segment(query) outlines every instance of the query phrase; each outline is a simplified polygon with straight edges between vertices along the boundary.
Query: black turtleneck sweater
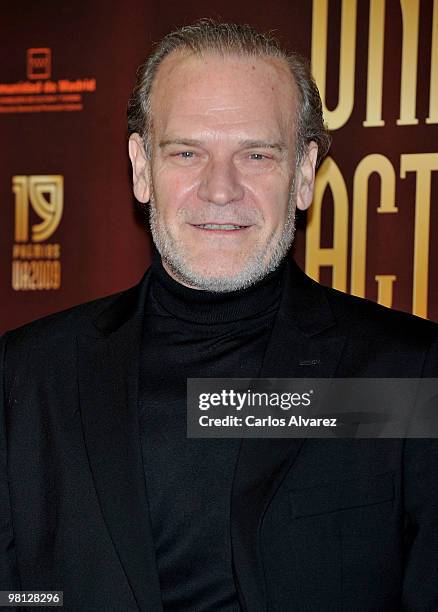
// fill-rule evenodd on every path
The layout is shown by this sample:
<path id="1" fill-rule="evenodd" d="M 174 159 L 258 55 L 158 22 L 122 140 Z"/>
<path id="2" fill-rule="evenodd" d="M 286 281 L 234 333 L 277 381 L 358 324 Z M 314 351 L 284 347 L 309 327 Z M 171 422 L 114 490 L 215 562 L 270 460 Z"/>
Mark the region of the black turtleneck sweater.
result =
<path id="1" fill-rule="evenodd" d="M 262 366 L 264 354 L 280 300 L 285 263 L 258 283 L 247 289 L 224 293 L 202 291 L 186 287 L 169 276 L 155 251 L 152 263 L 150 291 L 147 300 L 143 335 L 139 401 L 139 417 L 145 477 L 164 611 L 197 611 L 236 612 L 240 610 L 233 577 L 229 520 L 232 482 L 240 441 L 236 439 L 187 439 L 186 434 L 186 378 L 191 377 L 258 377 Z"/>

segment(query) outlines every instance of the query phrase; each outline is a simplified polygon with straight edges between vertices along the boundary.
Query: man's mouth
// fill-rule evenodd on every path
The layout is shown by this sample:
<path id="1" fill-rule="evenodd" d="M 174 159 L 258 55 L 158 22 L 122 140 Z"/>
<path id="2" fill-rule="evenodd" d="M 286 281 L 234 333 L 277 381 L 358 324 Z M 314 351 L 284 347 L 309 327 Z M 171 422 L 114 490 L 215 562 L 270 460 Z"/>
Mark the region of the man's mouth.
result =
<path id="1" fill-rule="evenodd" d="M 228 231 L 232 231 L 241 230 L 251 226 L 246 225 L 228 224 L 205 223 L 207 224 L 193 224 L 193 226 L 201 229 L 219 231 L 217 230 Z"/>

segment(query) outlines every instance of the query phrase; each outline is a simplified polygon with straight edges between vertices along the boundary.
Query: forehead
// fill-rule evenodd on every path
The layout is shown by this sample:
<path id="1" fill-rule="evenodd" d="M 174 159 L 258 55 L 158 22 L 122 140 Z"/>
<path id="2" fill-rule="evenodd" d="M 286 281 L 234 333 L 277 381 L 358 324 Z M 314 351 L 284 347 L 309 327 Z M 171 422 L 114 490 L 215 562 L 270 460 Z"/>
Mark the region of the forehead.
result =
<path id="1" fill-rule="evenodd" d="M 251 57 L 208 53 L 202 56 L 191 53 L 177 51 L 169 55 L 160 65 L 153 83 L 151 98 L 151 109 L 154 128 L 154 133 L 197 127 L 207 130 L 211 128 L 237 129 L 245 125 L 259 125 L 261 130 L 282 132 L 294 126 L 297 106 L 297 87 L 285 61 L 274 57 Z"/>

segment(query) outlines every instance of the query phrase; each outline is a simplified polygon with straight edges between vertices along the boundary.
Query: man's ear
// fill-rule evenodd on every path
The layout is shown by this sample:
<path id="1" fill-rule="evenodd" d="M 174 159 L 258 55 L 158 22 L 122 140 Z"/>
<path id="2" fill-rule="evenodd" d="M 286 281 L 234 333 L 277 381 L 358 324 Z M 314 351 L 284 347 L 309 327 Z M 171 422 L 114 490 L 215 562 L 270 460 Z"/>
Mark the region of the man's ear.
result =
<path id="1" fill-rule="evenodd" d="M 312 141 L 307 145 L 307 149 L 300 163 L 297 173 L 297 207 L 301 210 L 306 210 L 312 203 L 314 187 L 318 147 L 316 142 Z"/>
<path id="2" fill-rule="evenodd" d="M 148 203 L 150 199 L 149 170 L 149 160 L 146 154 L 143 140 L 138 133 L 133 133 L 129 139 L 129 154 L 132 165 L 133 175 L 133 188 L 136 199 L 142 203 Z"/>

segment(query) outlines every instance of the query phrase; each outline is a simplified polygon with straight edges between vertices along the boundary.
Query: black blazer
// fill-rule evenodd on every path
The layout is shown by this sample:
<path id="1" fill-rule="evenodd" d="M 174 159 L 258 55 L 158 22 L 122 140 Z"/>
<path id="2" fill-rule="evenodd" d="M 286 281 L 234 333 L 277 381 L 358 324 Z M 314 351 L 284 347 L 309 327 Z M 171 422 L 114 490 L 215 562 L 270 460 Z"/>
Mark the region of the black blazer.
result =
<path id="1" fill-rule="evenodd" d="M 6 334 L 1 341 L 2 391 L 0 543 L 0 589 L 64 590 L 64 610 L 79 612 L 162 611 L 141 456 L 137 416 L 137 385 L 143 307 L 149 281 L 147 272 L 139 285 L 127 291 L 56 314 Z M 249 612 L 438 610 L 438 440 L 400 440 L 244 439 L 241 443 L 231 495 L 231 533 L 234 577 L 242 609 Z M 422 377 L 438 376 L 438 325 L 318 285 L 291 263 L 280 308 L 266 355 L 262 377 Z"/>

